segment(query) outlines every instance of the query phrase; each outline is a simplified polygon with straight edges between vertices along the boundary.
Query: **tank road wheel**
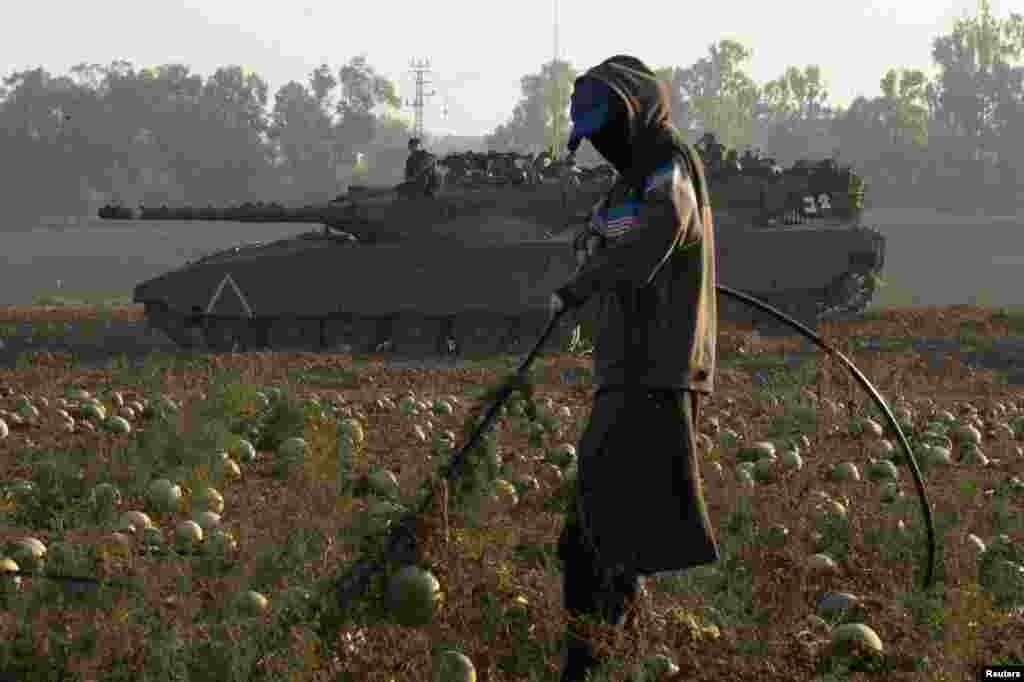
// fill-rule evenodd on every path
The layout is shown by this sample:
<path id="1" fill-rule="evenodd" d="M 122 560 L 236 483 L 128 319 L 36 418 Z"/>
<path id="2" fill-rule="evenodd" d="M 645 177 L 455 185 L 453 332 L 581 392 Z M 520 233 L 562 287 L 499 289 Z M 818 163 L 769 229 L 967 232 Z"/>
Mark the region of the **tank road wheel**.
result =
<path id="1" fill-rule="evenodd" d="M 537 313 L 533 312 L 518 316 L 517 323 L 505 352 L 514 355 L 527 354 L 539 338 L 547 323 L 548 317 L 546 312 Z M 552 332 L 543 348 L 545 351 L 567 352 L 572 344 L 577 322 L 572 315 L 562 316 L 556 327 Z"/>
<path id="2" fill-rule="evenodd" d="M 455 319 L 451 330 L 456 350 L 462 356 L 493 355 L 501 353 L 512 339 L 517 323 L 517 318 L 489 312 L 474 312 L 459 314 Z"/>
<path id="3" fill-rule="evenodd" d="M 759 297 L 786 314 L 812 330 L 816 329 L 819 312 L 819 305 L 816 299 L 803 293 L 799 293 L 789 296 Z M 754 328 L 760 334 L 766 336 L 782 336 L 798 334 L 788 325 L 765 313 L 758 312 L 754 320 Z"/>
<path id="4" fill-rule="evenodd" d="M 873 299 L 877 289 L 875 277 L 869 274 L 851 272 L 847 272 L 837 277 L 826 289 L 824 308 L 828 315 L 857 314 L 862 313 Z"/>
<path id="5" fill-rule="evenodd" d="M 145 316 L 149 325 L 154 329 L 161 331 L 181 349 L 193 349 L 201 347 L 203 343 L 199 330 L 192 322 L 188 316 L 170 310 L 165 303 L 152 303 L 146 302 L 145 307 Z"/>
<path id="6" fill-rule="evenodd" d="M 266 348 L 270 346 L 268 325 L 265 321 L 245 318 L 213 318 L 209 317 L 204 320 L 203 331 L 203 337 L 207 348 L 214 352 L 244 352 Z"/>
<path id="7" fill-rule="evenodd" d="M 275 350 L 294 351 L 318 351 L 321 347 L 321 319 L 314 318 L 282 317 L 271 320 L 268 327 L 269 346 Z"/>
<path id="8" fill-rule="evenodd" d="M 437 355 L 443 352 L 443 338 L 447 329 L 446 320 L 415 313 L 403 313 L 394 317 L 391 323 L 391 351 L 403 355 L 419 357 Z"/>
<path id="9" fill-rule="evenodd" d="M 324 335 L 323 344 L 326 349 L 338 352 L 369 352 L 375 349 L 380 343 L 380 321 L 375 318 L 360 317 L 354 314 L 336 314 L 324 320 Z"/>

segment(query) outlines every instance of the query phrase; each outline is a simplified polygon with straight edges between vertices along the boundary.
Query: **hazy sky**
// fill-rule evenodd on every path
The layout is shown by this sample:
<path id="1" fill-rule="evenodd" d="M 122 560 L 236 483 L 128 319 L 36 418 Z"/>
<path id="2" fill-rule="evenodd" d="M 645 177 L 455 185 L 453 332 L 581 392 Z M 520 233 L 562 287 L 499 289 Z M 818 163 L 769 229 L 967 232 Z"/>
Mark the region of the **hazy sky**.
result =
<path id="1" fill-rule="evenodd" d="M 288 3 L 253 0 L 52 0 L 48 2 L 11 2 L 4 10 L 5 31 L 0 46 L 0 68 L 5 76 L 13 70 L 41 66 L 62 74 L 77 62 L 104 63 L 126 58 L 139 67 L 180 61 L 206 77 L 222 64 L 241 64 L 268 80 L 272 94 L 288 80 L 305 81 L 310 71 L 325 60 L 335 70 L 352 56 L 366 52 L 369 62 L 397 83 L 404 97 L 412 98 L 411 58 L 430 58 L 438 95 L 429 101 L 424 122 L 428 130 L 466 135 L 484 134 L 508 118 L 519 96 L 519 78 L 552 58 L 554 50 L 554 0 L 443 0 L 428 2 L 345 0 L 294 0 Z M 754 51 L 747 71 L 760 83 L 778 77 L 788 65 L 821 64 L 834 103 L 846 104 L 859 94 L 879 95 L 879 81 L 887 67 L 907 65 L 931 70 L 930 43 L 935 36 L 951 31 L 955 18 L 977 10 L 976 0 L 717 0 L 713 2 L 614 2 L 610 0 L 558 0 L 560 55 L 582 70 L 616 53 L 633 54 L 652 66 L 687 66 L 706 54 L 709 45 L 724 37 L 738 40 Z M 1024 11 L 1024 0 L 991 0 L 996 16 Z M 448 101 L 449 117 L 441 118 L 445 96 Z"/>

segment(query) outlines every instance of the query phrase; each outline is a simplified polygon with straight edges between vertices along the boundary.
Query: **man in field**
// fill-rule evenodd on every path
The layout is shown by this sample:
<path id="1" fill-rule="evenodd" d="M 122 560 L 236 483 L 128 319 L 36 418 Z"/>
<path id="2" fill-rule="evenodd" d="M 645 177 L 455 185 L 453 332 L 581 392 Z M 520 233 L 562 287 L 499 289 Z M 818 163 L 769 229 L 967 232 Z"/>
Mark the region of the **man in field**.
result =
<path id="1" fill-rule="evenodd" d="M 558 544 L 563 566 L 563 604 L 570 622 L 562 647 L 561 682 L 580 681 L 600 660 L 580 624 L 588 619 L 621 625 L 641 593 L 640 577 L 717 561 L 718 549 L 702 496 L 695 441 L 700 396 L 712 392 L 716 358 L 717 311 L 714 233 L 704 170 L 698 154 L 670 124 L 670 96 L 656 75 L 637 58 L 616 55 L 590 70 L 576 81 L 571 103 L 573 126 L 568 149 L 575 151 L 585 136 L 620 176 L 595 209 L 590 225 L 577 236 L 574 244 L 581 267 L 569 282 L 551 296 L 551 314 L 576 308 L 592 297 L 597 299 L 594 371 L 596 390 L 590 421 L 580 441 L 576 495 Z"/>

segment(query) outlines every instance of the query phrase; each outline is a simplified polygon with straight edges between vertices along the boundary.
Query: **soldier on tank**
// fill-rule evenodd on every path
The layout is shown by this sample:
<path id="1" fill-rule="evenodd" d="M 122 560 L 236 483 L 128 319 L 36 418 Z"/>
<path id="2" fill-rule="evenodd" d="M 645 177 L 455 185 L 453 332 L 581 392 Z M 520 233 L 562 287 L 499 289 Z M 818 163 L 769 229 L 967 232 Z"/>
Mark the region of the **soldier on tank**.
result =
<path id="1" fill-rule="evenodd" d="M 716 173 L 720 171 L 723 163 L 724 146 L 719 142 L 715 133 L 709 131 L 704 134 L 700 141 L 701 145 L 705 151 L 704 155 L 705 167 L 711 172 Z"/>
<path id="2" fill-rule="evenodd" d="M 733 175 L 740 173 L 743 167 L 739 159 L 738 151 L 734 148 L 729 150 L 726 156 L 724 164 L 725 169 L 728 174 Z"/>
<path id="3" fill-rule="evenodd" d="M 548 176 L 550 168 L 552 164 L 552 155 L 548 150 L 544 150 L 536 158 L 534 166 L 538 179 L 542 179 Z"/>
<path id="4" fill-rule="evenodd" d="M 752 170 L 756 168 L 757 164 L 757 160 L 751 148 L 747 146 L 740 160 L 741 166 L 746 170 Z"/>
<path id="5" fill-rule="evenodd" d="M 405 168 L 405 179 L 411 190 L 409 194 L 431 197 L 435 196 L 440 184 L 440 177 L 436 170 L 436 158 L 421 147 L 421 141 L 417 138 L 412 138 L 408 144 L 410 152 Z"/>
<path id="6" fill-rule="evenodd" d="M 576 309 L 592 298 L 599 299 L 593 356 L 595 393 L 590 419 L 579 445 L 577 485 L 557 547 L 563 563 L 563 603 L 570 621 L 562 647 L 561 682 L 581 681 L 600 661 L 580 621 L 596 620 L 617 626 L 631 621 L 643 592 L 640 577 L 715 562 L 720 556 L 702 494 L 695 437 L 701 397 L 712 392 L 716 361 L 717 309 L 714 237 L 710 200 L 701 159 L 670 122 L 670 94 L 652 70 L 635 57 L 614 56 L 577 78 L 571 100 L 572 129 L 568 149 L 575 152 L 584 137 L 620 173 L 617 181 L 593 210 L 590 225 L 573 240 L 580 268 L 570 281 L 551 296 L 551 313 Z M 644 433 L 643 465 L 637 465 L 636 433 Z"/>
<path id="7" fill-rule="evenodd" d="M 423 157 L 426 153 L 421 147 L 421 141 L 417 138 L 411 138 L 408 143 L 409 155 L 406 162 L 404 176 L 406 181 L 411 181 L 415 179 L 421 166 Z"/>

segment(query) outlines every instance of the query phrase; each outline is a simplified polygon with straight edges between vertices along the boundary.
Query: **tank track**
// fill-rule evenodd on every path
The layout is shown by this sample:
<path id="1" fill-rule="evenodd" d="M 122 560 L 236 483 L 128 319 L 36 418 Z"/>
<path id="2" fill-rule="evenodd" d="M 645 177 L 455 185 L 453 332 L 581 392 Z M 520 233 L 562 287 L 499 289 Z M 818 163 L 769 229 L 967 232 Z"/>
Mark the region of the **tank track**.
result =
<path id="1" fill-rule="evenodd" d="M 211 352 L 239 352 L 265 350 L 326 352 L 382 352 L 413 356 L 480 356 L 527 353 L 537 339 L 547 323 L 546 314 L 510 315 L 474 313 L 470 316 L 435 318 L 410 313 L 390 316 L 366 317 L 353 315 L 318 318 L 232 318 L 200 315 L 187 316 L 153 304 L 146 304 L 145 315 L 150 326 L 162 332 L 181 348 Z M 569 350 L 577 333 L 575 321 L 567 317 L 558 326 L 545 346 L 546 350 Z"/>
<path id="2" fill-rule="evenodd" d="M 238 352 L 264 350 L 327 352 L 383 352 L 416 357 L 432 356 L 473 357 L 503 354 L 517 355 L 528 352 L 545 326 L 546 315 L 533 313 L 521 316 L 494 314 L 435 318 L 412 314 L 375 317 L 354 316 L 319 318 L 234 318 L 210 316 L 187 316 L 147 303 L 145 316 L 151 326 L 163 332 L 179 347 L 210 352 Z M 869 274 L 848 272 L 838 276 L 826 289 L 815 291 L 751 293 L 813 329 L 817 320 L 838 316 L 863 313 L 876 292 L 875 279 Z M 572 351 L 582 338 L 592 338 L 589 306 L 578 314 L 567 316 L 551 336 L 545 350 Z M 721 319 L 750 320 L 759 331 L 773 333 L 789 329 L 775 318 L 720 296 L 719 315 Z"/>

